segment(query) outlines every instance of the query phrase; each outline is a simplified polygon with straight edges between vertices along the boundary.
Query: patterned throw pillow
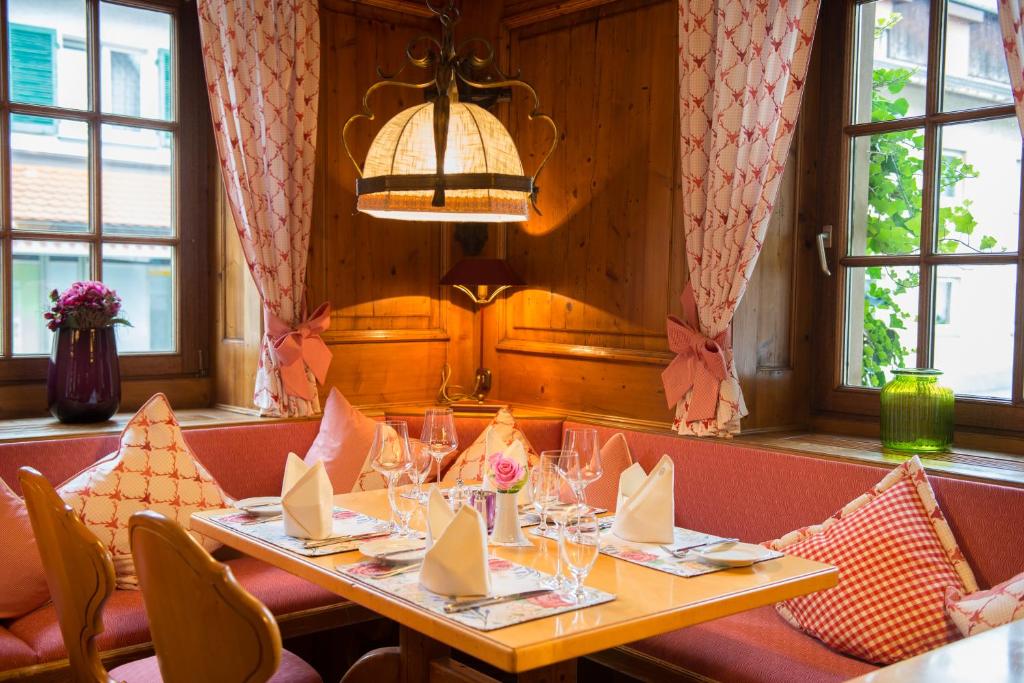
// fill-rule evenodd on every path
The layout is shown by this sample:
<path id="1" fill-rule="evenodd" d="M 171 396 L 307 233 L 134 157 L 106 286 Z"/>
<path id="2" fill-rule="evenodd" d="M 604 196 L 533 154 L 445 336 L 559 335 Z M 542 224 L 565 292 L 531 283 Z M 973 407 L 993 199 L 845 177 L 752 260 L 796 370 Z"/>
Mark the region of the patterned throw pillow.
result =
<path id="1" fill-rule="evenodd" d="M 777 603 L 777 610 L 788 622 L 840 652 L 883 665 L 918 655 L 957 639 L 959 635 L 945 612 L 943 602 L 947 588 L 970 592 L 977 590 L 977 583 L 935 499 L 919 459 L 915 456 L 889 473 L 879 484 L 844 507 L 822 524 L 797 530 L 764 545 L 784 553 L 838 566 L 839 582 L 835 588 Z"/>
<path id="2" fill-rule="evenodd" d="M 948 614 L 959 630 L 965 636 L 971 636 L 1024 618 L 1024 572 L 988 590 L 980 591 L 965 595 L 953 587 L 947 589 L 945 606 Z"/>
<path id="3" fill-rule="evenodd" d="M 633 464 L 633 459 L 627 442 L 623 433 L 616 433 L 609 438 L 602 447 L 600 453 L 603 474 L 585 490 L 586 502 L 591 505 L 612 510 L 616 508 L 619 481 L 621 474 Z"/>
<path id="4" fill-rule="evenodd" d="M 510 445 L 515 440 L 520 440 L 527 454 L 531 468 L 539 460 L 539 456 L 526 438 L 508 407 L 502 407 L 491 422 L 470 446 L 461 452 L 456 460 L 443 476 L 442 485 L 454 485 L 459 478 L 465 483 L 482 481 L 486 458 Z"/>
<path id="5" fill-rule="evenodd" d="M 15 619 L 45 604 L 49 599 L 48 585 L 24 501 L 12 491 L 4 481 L 0 478 L 0 537 L 4 538 L 0 546 L 0 619 Z"/>
<path id="6" fill-rule="evenodd" d="M 99 539 L 108 546 L 114 560 L 118 587 L 132 589 L 138 587 L 129 541 L 129 518 L 137 511 L 150 509 L 170 517 L 186 528 L 190 527 L 190 517 L 194 512 L 227 507 L 230 500 L 188 447 L 165 396 L 158 393 L 139 409 L 122 432 L 119 449 L 86 468 L 59 487 L 58 493 Z M 209 552 L 219 547 L 218 543 L 193 533 Z"/>
<path id="7" fill-rule="evenodd" d="M 378 488 L 375 484 L 374 476 L 380 478 L 380 487 L 383 487 L 383 478 L 371 469 L 367 470 L 369 451 L 371 447 L 377 422 L 353 407 L 336 388 L 332 388 L 327 399 L 318 434 L 303 460 L 311 466 L 322 459 L 336 494 Z"/>

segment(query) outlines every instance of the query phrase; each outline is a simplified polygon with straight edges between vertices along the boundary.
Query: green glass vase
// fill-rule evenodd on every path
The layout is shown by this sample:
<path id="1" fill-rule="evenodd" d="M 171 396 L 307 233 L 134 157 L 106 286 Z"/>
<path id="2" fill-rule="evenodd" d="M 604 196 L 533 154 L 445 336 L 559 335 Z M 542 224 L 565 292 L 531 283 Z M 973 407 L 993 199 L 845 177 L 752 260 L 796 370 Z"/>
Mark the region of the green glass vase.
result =
<path id="1" fill-rule="evenodd" d="M 884 448 L 904 452 L 937 452 L 949 450 L 953 443 L 954 420 L 954 394 L 952 390 L 938 384 L 939 370 L 922 368 L 902 369 L 893 370 L 894 378 L 881 389 L 881 440 Z"/>

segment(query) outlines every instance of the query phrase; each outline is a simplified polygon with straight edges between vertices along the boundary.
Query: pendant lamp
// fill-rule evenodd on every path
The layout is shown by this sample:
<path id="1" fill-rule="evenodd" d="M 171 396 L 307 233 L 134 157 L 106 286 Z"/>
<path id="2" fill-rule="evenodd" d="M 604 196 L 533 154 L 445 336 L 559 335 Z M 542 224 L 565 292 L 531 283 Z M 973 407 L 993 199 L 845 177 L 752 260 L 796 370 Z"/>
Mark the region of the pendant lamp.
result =
<path id="1" fill-rule="evenodd" d="M 495 63 L 493 46 L 482 38 L 472 38 L 456 45 L 453 32 L 460 15 L 454 0 L 439 5 L 427 0 L 427 6 L 441 22 L 441 40 L 424 35 L 411 41 L 406 48 L 406 64 L 396 74 L 386 75 L 378 68 L 379 81 L 370 86 L 363 98 L 363 111 L 352 116 L 343 127 L 343 142 L 358 175 L 356 190 L 358 210 L 375 217 L 399 220 L 488 223 L 527 221 L 531 204 L 536 211 L 537 178 L 557 144 L 557 127 L 553 120 L 540 112 L 540 102 L 535 89 L 520 79 L 506 75 Z M 460 101 L 460 92 L 479 94 L 482 102 L 514 87 L 526 90 L 534 105 L 528 119 L 549 125 L 553 141 L 533 176 L 526 175 L 517 149 L 508 131 L 494 115 L 472 101 Z M 375 119 L 369 100 L 373 93 L 388 86 L 426 91 L 428 101 L 403 110 L 383 125 L 375 136 L 362 167 L 353 155 L 347 139 L 351 126 L 360 119 Z M 414 84 L 397 78 L 408 66 L 433 72 L 433 79 Z"/>

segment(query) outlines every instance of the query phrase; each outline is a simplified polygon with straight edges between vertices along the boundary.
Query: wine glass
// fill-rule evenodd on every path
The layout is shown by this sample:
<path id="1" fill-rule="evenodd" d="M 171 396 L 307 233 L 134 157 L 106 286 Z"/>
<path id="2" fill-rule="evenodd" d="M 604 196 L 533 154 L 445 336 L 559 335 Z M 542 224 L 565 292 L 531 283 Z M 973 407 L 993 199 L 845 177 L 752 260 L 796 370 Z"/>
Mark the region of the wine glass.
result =
<path id="1" fill-rule="evenodd" d="M 426 499 L 426 495 L 422 489 L 422 485 L 427 478 L 429 474 L 433 458 L 429 449 L 421 440 L 410 438 L 411 464 L 409 471 L 409 477 L 413 484 L 412 490 L 407 495 L 420 502 Z"/>
<path id="2" fill-rule="evenodd" d="M 410 529 L 410 522 L 413 515 L 420 506 L 420 500 L 411 493 L 416 484 L 411 471 L 400 474 L 396 479 L 396 491 L 400 488 L 407 488 L 394 498 L 394 510 L 398 525 L 398 537 L 412 537 L 416 534 Z M 406 481 L 411 483 L 406 485 Z"/>
<path id="3" fill-rule="evenodd" d="M 569 593 L 572 600 L 578 604 L 585 600 L 585 593 L 583 589 L 583 582 L 591 570 L 598 556 L 600 540 L 600 529 L 598 521 L 594 514 L 581 508 L 574 508 L 567 513 L 561 528 L 559 538 L 559 555 L 561 560 L 567 567 L 572 577 Z"/>
<path id="4" fill-rule="evenodd" d="M 603 471 L 600 455 L 600 449 L 597 430 L 592 428 L 568 428 L 563 438 L 563 450 L 575 453 L 576 457 L 563 461 L 564 468 L 561 472 L 569 483 L 581 503 L 585 503 L 585 488 L 601 477 Z"/>
<path id="5" fill-rule="evenodd" d="M 430 454 L 436 462 L 437 472 L 437 484 L 440 485 L 441 479 L 441 463 L 444 457 L 455 451 L 458 446 L 458 437 L 455 428 L 453 412 L 451 408 L 428 408 L 425 413 L 421 436 L 421 440 L 427 447 Z"/>
<path id="6" fill-rule="evenodd" d="M 541 519 L 550 518 L 556 529 L 556 540 L 558 539 L 567 512 L 577 505 L 579 501 L 574 491 L 566 485 L 561 472 L 569 467 L 566 461 L 573 457 L 573 453 L 562 450 L 542 451 L 540 460 L 537 466 L 544 481 L 540 486 L 544 502 L 544 512 Z M 556 553 L 556 572 L 554 578 L 542 582 L 545 587 L 556 589 L 562 588 L 561 553 Z"/>
<path id="7" fill-rule="evenodd" d="M 548 529 L 547 507 L 552 498 L 550 487 L 551 478 L 545 476 L 543 468 L 539 465 L 532 468 L 529 473 L 528 483 L 531 502 L 540 519 L 537 530 L 540 535 L 545 535 Z"/>
<path id="8" fill-rule="evenodd" d="M 392 515 L 390 530 L 392 533 L 398 530 L 395 520 L 397 516 L 396 491 L 396 482 L 399 476 L 411 467 L 411 456 L 406 421 L 387 421 L 377 423 L 370 453 L 371 465 L 373 469 L 383 475 L 388 482 L 387 493 Z"/>

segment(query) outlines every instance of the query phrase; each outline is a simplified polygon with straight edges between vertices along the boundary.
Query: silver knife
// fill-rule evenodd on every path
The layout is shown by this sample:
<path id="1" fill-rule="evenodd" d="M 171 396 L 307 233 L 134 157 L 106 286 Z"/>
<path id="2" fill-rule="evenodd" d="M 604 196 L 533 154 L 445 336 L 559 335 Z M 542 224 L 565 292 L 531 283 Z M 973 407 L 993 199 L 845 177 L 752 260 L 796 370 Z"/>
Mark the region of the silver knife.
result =
<path id="1" fill-rule="evenodd" d="M 445 613 L 450 614 L 462 612 L 481 607 L 504 603 L 528 598 L 550 593 L 554 591 L 547 589 L 534 589 L 528 591 L 485 598 L 456 601 L 450 602 L 444 605 L 444 609 Z"/>
<path id="2" fill-rule="evenodd" d="M 318 540 L 307 540 L 304 544 L 304 548 L 311 549 L 332 545 L 390 535 L 387 530 L 379 530 L 371 532 L 367 532 L 356 534 L 336 536 Z"/>

